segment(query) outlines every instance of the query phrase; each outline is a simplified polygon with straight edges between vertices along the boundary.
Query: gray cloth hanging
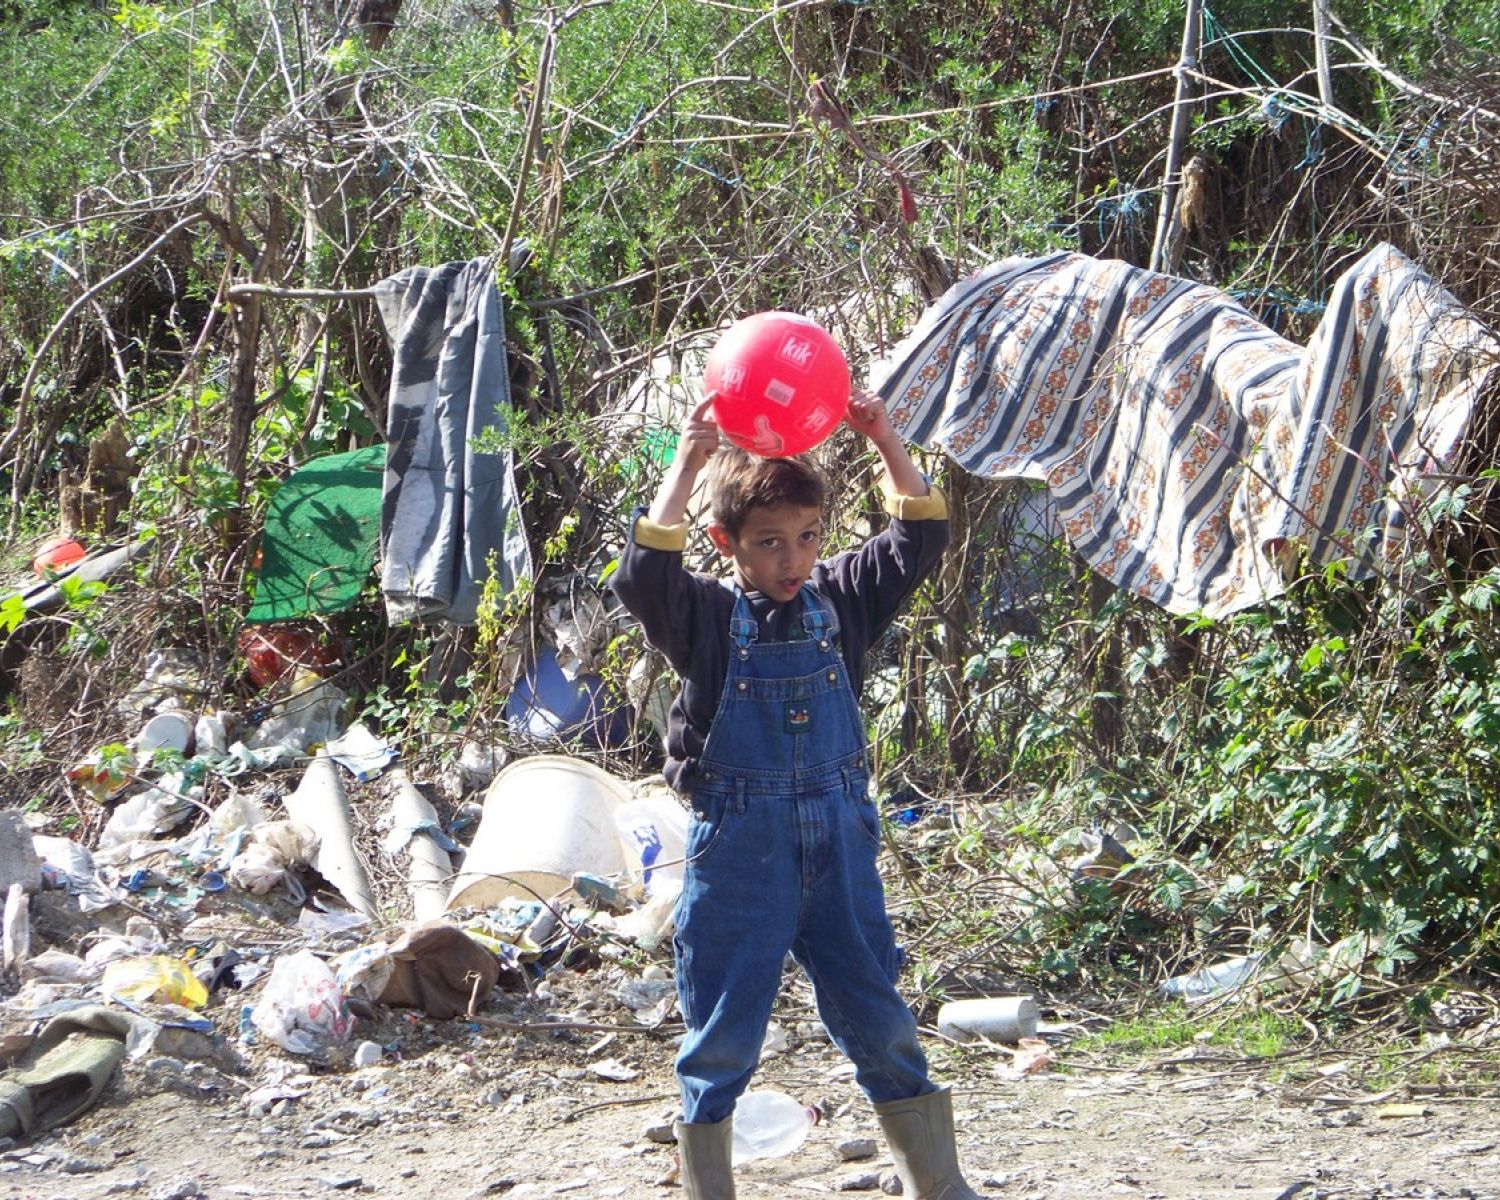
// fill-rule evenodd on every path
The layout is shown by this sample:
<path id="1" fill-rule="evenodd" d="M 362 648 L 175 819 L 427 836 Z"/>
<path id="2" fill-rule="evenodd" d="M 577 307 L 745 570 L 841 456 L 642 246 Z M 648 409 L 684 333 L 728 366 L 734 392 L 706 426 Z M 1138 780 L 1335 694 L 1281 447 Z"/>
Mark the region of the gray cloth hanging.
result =
<path id="1" fill-rule="evenodd" d="M 510 397 L 502 304 L 488 258 L 406 269 L 376 284 L 377 303 L 394 356 L 389 406 L 381 533 L 381 583 L 391 621 L 436 617 L 460 625 L 474 625 L 492 552 L 503 592 L 532 576 L 532 558 L 521 519 L 511 453 L 477 453 L 471 439 L 484 430 L 506 431 Z"/>

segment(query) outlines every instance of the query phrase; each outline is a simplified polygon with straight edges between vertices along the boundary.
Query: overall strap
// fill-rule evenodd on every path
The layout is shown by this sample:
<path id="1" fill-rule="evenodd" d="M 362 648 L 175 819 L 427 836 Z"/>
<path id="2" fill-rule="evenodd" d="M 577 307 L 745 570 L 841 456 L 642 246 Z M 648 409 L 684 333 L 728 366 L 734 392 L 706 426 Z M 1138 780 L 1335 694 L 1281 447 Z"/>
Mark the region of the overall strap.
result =
<path id="1" fill-rule="evenodd" d="M 801 617 L 803 628 L 808 638 L 817 642 L 825 649 L 837 639 L 840 628 L 836 613 L 831 603 L 825 604 L 809 584 L 804 584 L 801 589 L 803 607 Z"/>
<path id="2" fill-rule="evenodd" d="M 758 627 L 743 591 L 737 584 L 732 584 L 732 590 L 735 600 L 729 624 L 729 631 L 734 650 L 741 659 L 748 657 L 750 646 L 758 639 Z"/>

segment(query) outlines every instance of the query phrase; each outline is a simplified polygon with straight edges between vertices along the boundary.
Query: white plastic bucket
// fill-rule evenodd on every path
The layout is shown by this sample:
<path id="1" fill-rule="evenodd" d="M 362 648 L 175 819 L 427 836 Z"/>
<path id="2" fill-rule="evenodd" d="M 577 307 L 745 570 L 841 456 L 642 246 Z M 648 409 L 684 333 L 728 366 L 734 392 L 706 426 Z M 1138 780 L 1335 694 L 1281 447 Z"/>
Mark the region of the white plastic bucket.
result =
<path id="1" fill-rule="evenodd" d="M 512 896 L 527 900 L 549 898 L 569 887 L 573 875 L 580 872 L 606 876 L 622 873 L 625 867 L 616 821 L 616 808 L 634 799 L 628 786 L 587 762 L 562 756 L 543 755 L 521 759 L 502 770 L 488 787 L 478 830 L 448 897 L 447 908 L 489 908 Z"/>

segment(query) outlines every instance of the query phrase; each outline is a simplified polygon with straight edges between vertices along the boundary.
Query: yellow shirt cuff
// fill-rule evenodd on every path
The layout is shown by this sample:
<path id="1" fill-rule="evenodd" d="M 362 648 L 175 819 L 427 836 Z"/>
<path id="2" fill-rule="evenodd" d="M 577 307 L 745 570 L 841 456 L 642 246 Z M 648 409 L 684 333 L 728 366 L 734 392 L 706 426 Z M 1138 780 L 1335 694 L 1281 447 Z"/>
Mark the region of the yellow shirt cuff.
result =
<path id="1" fill-rule="evenodd" d="M 885 508 L 890 515 L 900 520 L 940 520 L 948 518 L 948 509 L 945 494 L 936 486 L 931 486 L 927 495 L 921 496 L 900 495 L 885 488 Z"/>
<path id="2" fill-rule="evenodd" d="M 680 552 L 685 550 L 691 525 L 688 520 L 669 525 L 659 524 L 642 515 L 636 519 L 632 532 L 632 540 L 638 545 L 648 549 L 670 552 Z"/>

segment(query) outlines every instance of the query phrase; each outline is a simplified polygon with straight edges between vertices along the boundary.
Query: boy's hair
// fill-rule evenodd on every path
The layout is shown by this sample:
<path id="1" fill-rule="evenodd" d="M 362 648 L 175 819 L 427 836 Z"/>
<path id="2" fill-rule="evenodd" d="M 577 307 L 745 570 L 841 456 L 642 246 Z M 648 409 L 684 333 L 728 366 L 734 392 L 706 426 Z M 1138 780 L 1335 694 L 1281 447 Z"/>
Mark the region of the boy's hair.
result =
<path id="1" fill-rule="evenodd" d="M 807 455 L 761 459 L 736 446 L 722 444 L 710 461 L 708 481 L 712 520 L 733 536 L 738 536 L 752 508 L 785 505 L 822 509 L 826 492 L 825 477 Z"/>

